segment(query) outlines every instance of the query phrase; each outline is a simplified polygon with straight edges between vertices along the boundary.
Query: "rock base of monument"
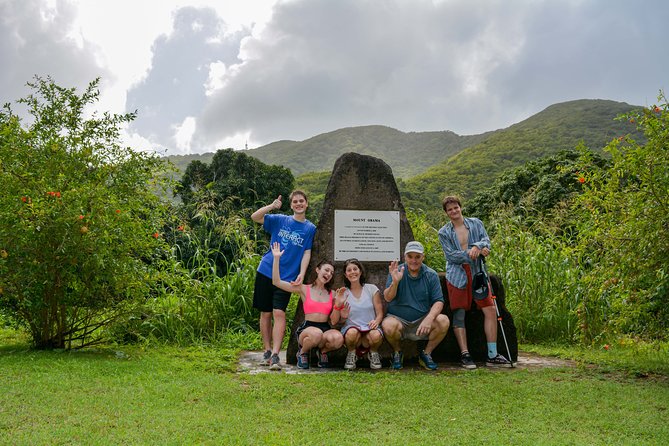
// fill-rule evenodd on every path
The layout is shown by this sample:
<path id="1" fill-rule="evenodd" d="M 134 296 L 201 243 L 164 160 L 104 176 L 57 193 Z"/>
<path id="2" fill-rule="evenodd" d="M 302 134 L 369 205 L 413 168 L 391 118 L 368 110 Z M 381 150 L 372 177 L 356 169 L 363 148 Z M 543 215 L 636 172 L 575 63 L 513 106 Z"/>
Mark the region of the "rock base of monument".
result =
<path id="1" fill-rule="evenodd" d="M 504 337 L 498 325 L 497 348 L 498 352 L 506 357 L 511 356 L 512 361 L 518 361 L 518 344 L 516 328 L 512 317 L 505 305 L 505 291 L 501 281 L 496 275 L 491 275 L 490 278 L 504 330 Z M 482 362 L 487 359 L 487 342 L 484 330 L 484 316 L 482 311 L 475 309 L 467 312 L 465 322 L 468 346 L 469 351 L 475 361 Z M 435 361 L 458 362 L 460 358 L 460 350 L 451 325 L 446 337 L 434 351 L 432 355 Z M 405 361 L 411 361 L 417 357 L 426 342 L 402 341 L 402 350 L 404 354 Z M 329 353 L 330 363 L 334 366 L 343 366 L 347 350 L 343 348 L 338 351 Z M 297 341 L 293 336 L 289 343 L 287 351 L 287 363 L 296 364 Z M 446 304 L 442 313 L 447 315 L 452 322 L 452 313 L 448 304 L 448 294 L 446 285 L 445 274 L 439 273 Z M 392 348 L 385 340 L 379 352 L 385 361 L 392 356 Z M 299 303 L 293 326 L 303 321 L 304 316 L 301 304 Z M 366 359 L 361 359 L 359 365 L 365 367 Z M 507 343 L 510 352 L 507 352 Z M 506 344 L 503 338 L 506 337 Z"/>

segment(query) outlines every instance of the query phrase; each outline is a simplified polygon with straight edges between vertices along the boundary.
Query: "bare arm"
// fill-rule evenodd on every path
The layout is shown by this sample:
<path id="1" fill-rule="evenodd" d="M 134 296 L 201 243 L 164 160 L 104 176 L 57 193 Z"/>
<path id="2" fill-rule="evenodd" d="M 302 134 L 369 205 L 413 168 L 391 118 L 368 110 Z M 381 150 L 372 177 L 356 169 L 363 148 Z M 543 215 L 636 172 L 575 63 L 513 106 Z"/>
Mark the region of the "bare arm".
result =
<path id="1" fill-rule="evenodd" d="M 389 273 L 392 277 L 392 281 L 391 285 L 384 290 L 384 299 L 388 302 L 390 302 L 396 297 L 397 289 L 399 282 L 402 279 L 404 271 L 404 267 L 398 268 L 398 261 L 395 260 L 390 263 L 389 268 Z"/>
<path id="2" fill-rule="evenodd" d="M 307 268 L 309 264 L 311 257 L 311 249 L 309 249 L 304 251 L 300 266 L 300 271 L 298 275 L 295 280 L 290 283 L 293 285 L 300 285 L 303 283 Z"/>
<path id="3" fill-rule="evenodd" d="M 369 327 L 372 329 L 379 327 L 382 321 L 384 316 L 383 306 L 381 294 L 378 290 L 373 297 L 373 303 L 375 311 L 375 319 L 369 322 Z"/>
<path id="4" fill-rule="evenodd" d="M 264 216 L 271 211 L 280 209 L 282 204 L 281 199 L 281 195 L 279 195 L 277 199 L 276 199 L 270 204 L 260 208 L 254 212 L 251 216 L 251 218 L 254 222 L 262 224 L 264 223 Z"/>
<path id="5" fill-rule="evenodd" d="M 336 290 L 333 304 L 333 308 L 330 314 L 330 322 L 333 326 L 338 324 L 342 320 L 347 318 L 349 314 L 342 314 L 344 309 L 347 304 L 347 300 L 346 293 L 347 289 L 345 287 L 341 287 Z"/>
<path id="6" fill-rule="evenodd" d="M 283 254 L 284 251 L 282 251 L 279 243 L 275 241 L 272 245 L 273 262 L 272 269 L 272 284 L 277 287 L 283 290 L 291 293 L 295 293 L 302 294 L 302 285 L 293 285 L 290 283 L 281 279 L 280 274 L 280 258 Z"/>

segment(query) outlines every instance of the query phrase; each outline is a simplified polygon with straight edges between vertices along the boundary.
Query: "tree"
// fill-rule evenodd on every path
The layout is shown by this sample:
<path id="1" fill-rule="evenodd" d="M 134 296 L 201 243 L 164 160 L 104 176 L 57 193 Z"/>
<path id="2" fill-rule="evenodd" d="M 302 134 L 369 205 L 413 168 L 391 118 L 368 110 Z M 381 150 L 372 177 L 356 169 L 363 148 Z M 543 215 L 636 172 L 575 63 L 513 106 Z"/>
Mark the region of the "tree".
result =
<path id="1" fill-rule="evenodd" d="M 666 338 L 669 331 L 669 193 L 669 108 L 666 97 L 660 92 L 657 105 L 624 115 L 620 119 L 636 124 L 645 136 L 645 143 L 640 143 L 629 135 L 621 135 L 610 142 L 604 150 L 612 155 L 612 167 L 604 172 L 593 168 L 590 157 L 584 156 L 580 161 L 580 172 L 578 180 L 583 182 L 586 190 L 578 198 L 574 212 L 580 214 L 579 251 L 583 264 L 590 267 L 584 279 L 584 290 L 586 297 L 580 316 L 587 338 L 593 338 L 603 332 L 614 334 L 631 334 L 654 338 Z"/>
<path id="2" fill-rule="evenodd" d="M 234 209 L 254 208 L 272 201 L 280 194 L 286 198 L 291 191 L 295 180 L 289 169 L 281 166 L 267 165 L 256 159 L 242 152 L 227 149 L 217 151 L 209 165 L 196 160 L 190 163 L 186 169 L 176 193 L 186 205 L 196 205 L 203 197 L 197 193 L 206 189 L 210 190 L 218 203 L 225 201 Z"/>
<path id="3" fill-rule="evenodd" d="M 227 149 L 217 151 L 209 165 L 196 159 L 188 165 L 176 192 L 183 202 L 184 219 L 191 230 L 187 233 L 174 233 L 178 259 L 191 269 L 202 262 L 204 256 L 212 263 L 217 275 L 224 276 L 234 260 L 245 255 L 247 251 L 246 241 L 256 239 L 258 227 L 250 221 L 250 214 L 258 207 L 272 202 L 279 195 L 283 195 L 283 209 L 289 209 L 288 197 L 293 187 L 294 178 L 289 169 L 279 166 L 270 166 L 242 152 Z M 262 251 L 267 249 L 266 244 L 260 243 L 257 248 Z"/>
<path id="4" fill-rule="evenodd" d="M 80 96 L 75 90 L 59 87 L 49 78 L 36 77 L 28 84 L 33 93 L 17 102 L 26 107 L 31 119 L 25 124 L 7 103 L 0 113 L 0 262 L 0 310 L 29 329 L 35 348 L 68 348 L 86 346 L 101 340 L 101 328 L 113 321 L 150 291 L 154 257 L 161 254 L 164 243 L 160 231 L 164 209 L 156 193 L 156 179 L 164 164 L 157 156 L 121 147 L 119 142 L 120 128 L 135 118 L 135 114 L 113 115 L 106 113 L 85 119 L 87 107 L 98 101 L 98 80 L 92 81 Z"/>

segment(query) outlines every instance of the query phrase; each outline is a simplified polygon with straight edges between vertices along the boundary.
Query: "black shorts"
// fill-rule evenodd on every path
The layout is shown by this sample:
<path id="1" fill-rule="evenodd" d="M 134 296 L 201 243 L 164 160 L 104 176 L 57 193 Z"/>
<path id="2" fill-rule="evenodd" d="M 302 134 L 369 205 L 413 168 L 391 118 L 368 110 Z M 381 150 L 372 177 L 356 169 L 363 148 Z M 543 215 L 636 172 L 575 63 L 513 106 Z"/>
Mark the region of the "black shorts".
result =
<path id="1" fill-rule="evenodd" d="M 296 331 L 296 336 L 299 342 L 299 336 L 306 328 L 310 327 L 314 327 L 319 328 L 323 333 L 331 329 L 330 323 L 326 322 L 314 322 L 305 320 L 298 328 Z"/>
<path id="2" fill-rule="evenodd" d="M 272 284 L 272 280 L 259 272 L 256 272 L 253 301 L 253 307 L 262 312 L 271 312 L 275 309 L 281 310 L 285 312 L 290 300 L 291 293 L 282 290 Z"/>

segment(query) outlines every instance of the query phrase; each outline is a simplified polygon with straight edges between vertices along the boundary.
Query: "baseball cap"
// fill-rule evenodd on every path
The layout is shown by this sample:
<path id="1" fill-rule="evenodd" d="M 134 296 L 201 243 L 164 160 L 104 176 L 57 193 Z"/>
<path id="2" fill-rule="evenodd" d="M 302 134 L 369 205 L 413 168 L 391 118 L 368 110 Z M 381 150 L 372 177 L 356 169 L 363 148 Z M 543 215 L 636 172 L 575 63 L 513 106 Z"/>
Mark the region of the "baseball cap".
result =
<path id="1" fill-rule="evenodd" d="M 422 244 L 420 242 L 416 241 L 411 241 L 407 243 L 405 250 L 405 254 L 408 253 L 413 252 L 421 254 L 425 253 L 424 252 L 424 248 Z"/>

